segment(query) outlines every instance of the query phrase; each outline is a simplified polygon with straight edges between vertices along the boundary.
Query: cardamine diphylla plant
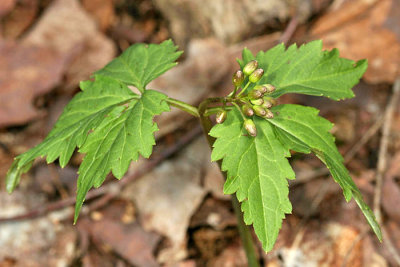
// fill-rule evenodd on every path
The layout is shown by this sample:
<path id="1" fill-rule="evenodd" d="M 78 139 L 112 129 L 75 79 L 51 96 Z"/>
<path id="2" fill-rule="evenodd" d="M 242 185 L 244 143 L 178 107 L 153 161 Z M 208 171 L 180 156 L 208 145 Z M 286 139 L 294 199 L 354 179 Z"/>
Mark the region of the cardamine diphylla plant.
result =
<path id="1" fill-rule="evenodd" d="M 146 158 L 150 156 L 155 143 L 154 132 L 159 130 L 153 120 L 154 116 L 170 111 L 170 106 L 176 107 L 200 119 L 212 151 L 211 161 L 220 161 L 221 170 L 226 173 L 227 178 L 223 189 L 225 194 L 235 194 L 241 205 L 245 223 L 253 226 L 256 234 L 266 252 L 272 250 L 285 214 L 291 213 L 292 207 L 288 197 L 288 179 L 294 179 L 295 175 L 288 161 L 292 151 L 303 153 L 314 153 L 329 169 L 333 178 L 341 186 L 346 201 L 355 200 L 378 238 L 382 239 L 380 228 L 372 212 L 363 200 L 360 192 L 351 178 L 330 132 L 333 124 L 318 115 L 317 109 L 300 105 L 289 104 L 277 105 L 277 98 L 288 93 L 294 93 L 327 97 L 335 101 L 355 97 L 351 89 L 361 78 L 367 67 L 366 59 L 356 62 L 339 57 L 338 50 L 322 51 L 322 41 L 314 41 L 298 47 L 294 44 L 287 48 L 282 43 L 265 52 L 261 51 L 255 56 L 247 49 L 243 50 L 242 59 L 238 61 L 240 68 L 233 76 L 233 90 L 228 96 L 205 99 L 198 107 L 173 99 L 158 91 L 148 89 L 147 84 L 176 65 L 176 61 L 181 54 L 171 40 L 158 44 L 134 44 L 102 69 L 94 73 L 92 79 L 80 83 L 81 92 L 76 95 L 65 108 L 54 127 L 42 143 L 15 158 L 7 174 L 6 185 L 8 192 L 12 192 L 20 181 L 21 174 L 29 171 L 36 157 L 45 157 L 48 164 L 57 160 L 62 168 L 66 166 L 76 148 L 85 155 L 78 172 L 77 197 L 74 222 L 76 222 L 87 192 L 93 187 L 100 187 L 110 172 L 119 180 L 123 177 L 132 161 L 136 161 L 140 155 Z M 140 93 L 134 93 L 128 86 L 135 86 Z M 217 124 L 212 124 L 210 115 L 215 115 Z"/>

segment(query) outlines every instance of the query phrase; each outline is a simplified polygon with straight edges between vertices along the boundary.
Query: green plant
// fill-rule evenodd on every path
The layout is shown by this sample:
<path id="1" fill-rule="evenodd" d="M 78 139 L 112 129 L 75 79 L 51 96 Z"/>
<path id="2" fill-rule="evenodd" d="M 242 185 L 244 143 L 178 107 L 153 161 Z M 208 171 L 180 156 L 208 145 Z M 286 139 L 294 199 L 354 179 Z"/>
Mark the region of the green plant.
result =
<path id="1" fill-rule="evenodd" d="M 93 187 L 100 187 L 109 171 L 119 180 L 124 176 L 131 161 L 136 161 L 140 155 L 148 159 L 155 143 L 154 134 L 158 129 L 152 117 L 168 111 L 171 105 L 200 118 L 212 150 L 212 161 L 220 161 L 222 171 L 226 172 L 227 179 L 223 189 L 226 194 L 236 194 L 241 206 L 246 224 L 253 224 L 255 232 L 266 251 L 272 250 L 284 217 L 293 210 L 288 197 L 288 179 L 294 179 L 295 175 L 289 164 L 290 150 L 303 153 L 314 153 L 329 169 L 335 181 L 341 186 L 346 200 L 355 199 L 376 235 L 381 240 L 380 228 L 371 210 L 364 202 L 360 192 L 351 178 L 335 145 L 334 138 L 329 132 L 333 124 L 318 115 L 318 109 L 292 104 L 276 105 L 276 99 L 287 92 L 329 97 L 332 101 L 355 97 L 351 89 L 359 80 L 367 68 L 366 60 L 355 62 L 339 57 L 338 50 L 322 51 L 322 41 L 314 41 L 299 47 L 293 45 L 287 48 L 280 44 L 265 52 L 259 52 L 256 57 L 247 49 L 243 50 L 242 60 L 237 60 L 241 68 L 233 76 L 233 91 L 225 97 L 209 98 L 203 101 L 198 108 L 169 97 L 159 92 L 145 88 L 148 83 L 177 64 L 176 60 L 181 54 L 170 40 L 158 45 L 137 44 L 132 46 L 102 69 L 94 73 L 93 79 L 81 83 L 82 92 L 78 93 L 66 107 L 53 129 L 41 144 L 16 157 L 7 175 L 7 191 L 12 192 L 19 182 L 21 175 L 29 170 L 35 158 L 44 156 L 49 164 L 59 158 L 60 167 L 65 167 L 77 146 L 85 156 L 79 170 L 75 216 L 75 223 L 87 193 Z M 141 94 L 133 93 L 127 85 L 136 87 Z M 215 114 L 217 123 L 214 127 L 209 116 Z"/>

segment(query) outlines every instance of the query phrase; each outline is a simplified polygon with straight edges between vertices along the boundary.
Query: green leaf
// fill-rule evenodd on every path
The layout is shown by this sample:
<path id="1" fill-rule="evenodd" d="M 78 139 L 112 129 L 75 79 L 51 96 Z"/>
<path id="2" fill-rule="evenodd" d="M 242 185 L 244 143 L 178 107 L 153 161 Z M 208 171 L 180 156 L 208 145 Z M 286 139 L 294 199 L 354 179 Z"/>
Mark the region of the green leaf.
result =
<path id="1" fill-rule="evenodd" d="M 330 51 L 322 51 L 322 41 L 318 40 L 303 45 L 298 48 L 295 43 L 286 49 L 284 44 L 280 44 L 265 52 L 262 51 L 257 54 L 256 59 L 259 63 L 259 68 L 264 69 L 264 76 L 257 84 L 263 84 L 268 83 L 273 85 L 278 89 L 274 92 L 273 97 L 278 97 L 287 93 L 296 93 L 319 96 L 324 96 L 336 100 L 355 97 L 351 89 L 354 85 L 358 83 L 367 67 L 367 60 L 361 60 L 355 63 L 354 61 L 339 57 L 339 53 L 337 49 Z M 244 58 L 243 63 L 247 63 L 247 59 Z M 249 89 L 254 88 L 253 84 Z"/>
<path id="2" fill-rule="evenodd" d="M 261 241 L 263 245 L 264 250 L 269 251 L 272 249 L 275 242 L 284 217 L 286 213 L 291 213 L 292 208 L 288 196 L 288 186 L 287 179 L 294 179 L 294 174 L 286 157 L 290 157 L 289 150 L 284 148 L 275 135 L 273 130 L 273 126 L 265 120 L 258 117 L 253 117 L 257 127 L 257 135 L 255 138 L 248 136 L 246 131 L 243 127 L 243 120 L 237 110 L 233 110 L 228 113 L 226 121 L 222 124 L 215 125 L 211 130 L 210 135 L 216 138 L 211 156 L 213 161 L 223 159 L 222 164 L 223 171 L 227 171 L 227 180 L 224 186 L 224 193 L 229 194 L 236 193 L 238 199 L 242 204 L 242 208 L 246 224 L 253 223 L 256 234 Z"/>
<path id="3" fill-rule="evenodd" d="M 112 171 L 113 175 L 118 179 L 122 178 L 128 169 L 130 162 L 138 160 L 139 152 L 143 157 L 147 158 L 151 155 L 153 145 L 155 145 L 154 132 L 158 130 L 157 126 L 153 121 L 153 117 L 169 110 L 169 105 L 165 102 L 166 96 L 156 91 L 150 90 L 146 90 L 140 99 L 131 101 L 125 106 L 119 106 L 109 113 L 105 118 L 88 137 L 87 140 L 78 151 L 86 154 L 82 163 L 79 169 L 79 176 L 77 190 L 77 201 L 75 209 L 75 223 L 77 218 L 85 197 L 91 187 L 99 187 L 104 181 L 108 173 Z"/>
<path id="4" fill-rule="evenodd" d="M 65 108 L 62 114 L 49 134 L 42 143 L 22 154 L 17 156 L 7 175 L 7 191 L 12 192 L 18 183 L 21 174 L 27 171 L 26 166 L 30 165 L 37 157 L 46 157 L 47 162 L 50 163 L 59 158 L 61 167 L 65 167 L 72 155 L 76 147 L 80 147 L 85 142 L 89 132 L 93 130 L 111 111 L 119 106 L 141 97 L 134 93 L 124 85 L 110 78 L 100 76 L 96 77 L 95 82 L 86 81 L 81 83 L 82 92 L 78 93 Z"/>
<path id="5" fill-rule="evenodd" d="M 127 86 L 112 78 L 97 75 L 94 82 L 88 81 L 81 83 L 82 92 L 78 93 L 66 107 L 53 129 L 42 143 L 16 158 L 7 175 L 7 191 L 12 192 L 19 181 L 21 174 L 27 171 L 35 158 L 45 156 L 48 163 L 52 162 L 58 158 L 62 167 L 66 165 L 70 159 L 75 148 L 80 147 L 79 152 L 87 153 L 79 169 L 78 187 L 75 220 L 76 220 L 87 192 L 93 186 L 97 187 L 101 185 L 107 174 L 111 171 L 115 177 L 120 178 L 125 174 L 131 161 L 136 160 L 140 154 L 145 157 L 149 157 L 155 142 L 153 133 L 158 130 L 153 121 L 154 116 L 169 110 L 165 95 L 152 90 L 146 90 L 141 96 L 133 93 Z"/>
<path id="6" fill-rule="evenodd" d="M 351 178 L 348 171 L 343 163 L 343 159 L 335 144 L 334 138 L 329 132 L 332 127 L 331 123 L 318 115 L 319 111 L 315 108 L 296 105 L 287 104 L 274 107 L 272 110 L 275 115 L 273 119 L 267 121 L 276 127 L 274 127 L 275 133 L 287 149 L 291 149 L 295 151 L 306 153 L 314 152 L 320 160 L 326 164 L 336 182 L 341 186 L 346 200 L 349 201 L 353 197 L 361 209 L 371 227 L 380 240 L 382 239 L 381 231 L 373 213 L 363 200 L 360 192 Z"/>
<path id="7" fill-rule="evenodd" d="M 95 73 L 111 77 L 128 85 L 132 85 L 139 89 L 142 93 L 148 83 L 176 65 L 176 61 L 182 53 L 181 51 L 177 51 L 177 45 L 176 47 L 170 39 L 158 45 L 156 44 L 135 44 L 127 49 L 118 57 L 113 60 L 102 69 Z"/>

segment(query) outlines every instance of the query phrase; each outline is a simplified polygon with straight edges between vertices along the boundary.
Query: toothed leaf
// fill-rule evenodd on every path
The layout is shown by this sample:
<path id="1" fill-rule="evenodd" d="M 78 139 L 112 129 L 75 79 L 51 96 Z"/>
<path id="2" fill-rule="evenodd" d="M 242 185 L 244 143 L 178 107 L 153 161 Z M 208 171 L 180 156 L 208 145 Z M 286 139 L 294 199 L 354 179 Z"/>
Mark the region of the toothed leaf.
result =
<path id="1" fill-rule="evenodd" d="M 277 89 L 271 96 L 278 97 L 284 94 L 291 93 L 295 93 L 327 97 L 336 100 L 355 97 L 351 89 L 354 85 L 358 83 L 367 67 L 367 60 L 361 60 L 357 62 L 340 57 L 337 48 L 327 52 L 322 50 L 322 41 L 318 40 L 300 46 L 299 48 L 295 43 L 286 49 L 284 44 L 280 44 L 265 52 L 262 51 L 257 54 L 256 59 L 259 63 L 258 67 L 264 69 L 264 74 L 258 84 L 273 84 Z M 240 63 L 243 65 L 247 63 L 250 58 L 246 56 Z M 255 85 L 251 85 L 248 90 L 252 89 Z"/>
<path id="2" fill-rule="evenodd" d="M 235 193 L 239 201 L 242 202 L 242 208 L 246 224 L 253 224 L 256 234 L 262 243 L 264 250 L 269 251 L 272 249 L 275 242 L 285 214 L 291 213 L 292 207 L 288 197 L 288 184 L 287 179 L 294 179 L 294 173 L 287 159 L 290 155 L 289 150 L 284 147 L 277 138 L 273 130 L 273 126 L 264 119 L 256 117 L 253 118 L 257 128 L 257 136 L 253 137 L 249 136 L 243 125 L 243 120 L 237 110 L 231 110 L 228 115 L 226 121 L 222 124 L 217 125 L 212 128 L 210 135 L 216 138 L 211 156 L 213 161 L 222 160 L 222 169 L 227 172 L 227 180 L 224 186 L 224 193 L 229 194 Z"/>
<path id="3" fill-rule="evenodd" d="M 346 200 L 349 201 L 353 197 L 361 209 L 371 227 L 379 239 L 382 239 L 381 231 L 373 213 L 366 203 L 363 200 L 360 192 L 350 176 L 348 171 L 343 163 L 343 159 L 336 146 L 334 141 L 334 137 L 329 132 L 333 125 L 328 121 L 318 115 L 319 111 L 315 108 L 298 105 L 287 104 L 274 107 L 271 109 L 275 115 L 273 119 L 267 120 L 273 125 L 277 135 L 286 148 L 303 153 L 308 153 L 312 152 L 327 166 L 336 182 L 341 186 Z"/>

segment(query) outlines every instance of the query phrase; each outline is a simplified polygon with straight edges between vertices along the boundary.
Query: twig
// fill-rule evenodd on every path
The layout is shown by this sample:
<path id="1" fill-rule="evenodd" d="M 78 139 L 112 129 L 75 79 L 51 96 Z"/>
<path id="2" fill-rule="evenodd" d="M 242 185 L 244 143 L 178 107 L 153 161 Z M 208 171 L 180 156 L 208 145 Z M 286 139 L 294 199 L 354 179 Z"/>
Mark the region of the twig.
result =
<path id="1" fill-rule="evenodd" d="M 283 42 L 286 46 L 287 44 L 293 35 L 298 25 L 298 20 L 297 15 L 294 15 L 291 19 L 289 23 L 279 39 L 279 43 Z"/>
<path id="2" fill-rule="evenodd" d="M 102 196 L 98 203 L 103 203 L 107 200 L 109 200 L 116 196 L 122 190 L 124 186 L 137 179 L 149 172 L 162 162 L 180 150 L 201 134 L 202 128 L 198 126 L 180 138 L 178 140 L 174 145 L 162 151 L 161 154 L 153 159 L 148 160 L 140 169 L 129 175 L 122 180 L 108 183 L 99 188 L 94 189 L 88 192 L 86 196 L 86 200 L 90 200 Z M 0 223 L 23 220 L 32 219 L 45 215 L 50 212 L 64 208 L 75 204 L 76 200 L 75 197 L 70 197 L 63 200 L 57 201 L 40 208 L 34 209 L 23 214 L 10 217 L 0 218 Z"/>
<path id="3" fill-rule="evenodd" d="M 388 234 L 385 228 L 382 225 L 382 232 L 385 246 L 386 246 L 389 252 L 392 256 L 397 265 L 400 266 L 400 255 L 396 249 L 394 244 L 392 242 L 389 235 Z"/>
<path id="4" fill-rule="evenodd" d="M 374 195 L 373 209 L 378 223 L 380 224 L 382 223 L 381 212 L 380 205 L 381 207 L 381 199 L 383 180 L 384 175 L 386 171 L 387 165 L 387 153 L 389 141 L 390 130 L 392 122 L 393 116 L 398 99 L 400 95 L 400 76 L 395 82 L 393 88 L 393 94 L 391 98 L 385 111 L 383 126 L 378 158 L 376 178 L 376 183 Z"/>

